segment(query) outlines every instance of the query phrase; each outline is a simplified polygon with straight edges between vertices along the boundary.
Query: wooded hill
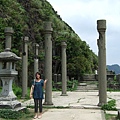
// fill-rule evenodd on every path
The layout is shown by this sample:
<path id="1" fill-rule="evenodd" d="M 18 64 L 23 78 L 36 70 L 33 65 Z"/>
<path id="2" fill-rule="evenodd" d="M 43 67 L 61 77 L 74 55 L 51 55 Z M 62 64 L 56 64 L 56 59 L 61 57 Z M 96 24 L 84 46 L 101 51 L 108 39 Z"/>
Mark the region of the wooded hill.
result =
<path id="1" fill-rule="evenodd" d="M 115 72 L 116 76 L 118 74 L 120 74 L 120 66 L 118 64 L 114 64 L 112 65 L 107 65 L 107 69 L 110 71 L 111 71 Z"/>
<path id="2" fill-rule="evenodd" d="M 67 74 L 70 76 L 77 76 L 81 75 L 85 73 L 93 73 L 98 63 L 97 56 L 91 51 L 89 45 L 85 43 L 87 42 L 81 40 L 81 39 L 67 23 L 61 19 L 60 15 L 57 14 L 57 13 L 49 2 L 45 0 L 0 0 L 0 52 L 4 50 L 5 39 L 4 32 L 5 27 L 13 27 L 14 31 L 12 43 L 12 51 L 16 53 L 18 56 L 22 56 L 22 46 L 23 42 L 20 37 L 27 36 L 29 37 L 29 54 L 28 63 L 29 61 L 28 68 L 29 72 L 28 74 L 29 78 L 27 79 L 31 79 L 33 76 L 34 67 L 33 66 L 34 58 L 34 54 L 33 43 L 37 43 L 40 45 L 39 50 L 39 60 L 40 62 L 39 66 L 41 71 L 43 71 L 44 67 L 44 37 L 43 33 L 44 27 L 43 25 L 45 21 L 51 21 L 52 23 L 53 30 L 54 30 L 52 34 L 53 48 L 53 74 L 56 73 L 61 73 L 61 42 L 62 40 L 66 40 L 67 46 Z M 19 72 L 19 79 L 21 79 L 22 61 L 17 62 L 17 69 Z"/>

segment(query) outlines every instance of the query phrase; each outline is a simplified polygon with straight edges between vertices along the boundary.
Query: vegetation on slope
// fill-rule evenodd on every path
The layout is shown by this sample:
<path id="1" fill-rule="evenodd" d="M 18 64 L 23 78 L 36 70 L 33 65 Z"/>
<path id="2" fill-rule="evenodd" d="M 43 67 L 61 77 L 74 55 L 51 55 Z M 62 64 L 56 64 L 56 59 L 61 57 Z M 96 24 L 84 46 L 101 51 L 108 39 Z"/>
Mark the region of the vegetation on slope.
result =
<path id="1" fill-rule="evenodd" d="M 29 56 L 28 61 L 29 61 L 28 65 L 29 75 L 29 80 L 31 80 L 33 76 L 33 66 L 34 54 L 33 43 L 37 43 L 40 45 L 39 50 L 39 62 L 40 60 L 39 66 L 42 72 L 44 68 L 44 36 L 43 32 L 44 28 L 44 22 L 47 21 L 51 21 L 52 23 L 53 30 L 54 30 L 52 34 L 53 48 L 53 74 L 56 73 L 61 73 L 61 41 L 65 40 L 67 44 L 67 71 L 68 75 L 72 77 L 72 76 L 77 77 L 85 73 L 93 73 L 94 71 L 97 67 L 98 62 L 97 60 L 97 56 L 91 51 L 89 45 L 85 43 L 87 42 L 81 40 L 80 38 L 68 24 L 62 20 L 62 18 L 57 13 L 49 2 L 45 0 L 1 0 L 0 3 L 0 51 L 4 50 L 5 39 L 4 32 L 5 27 L 13 27 L 14 31 L 12 43 L 12 51 L 16 53 L 18 56 L 22 56 L 22 48 L 23 42 L 20 37 L 27 36 L 29 37 Z M 17 65 L 17 69 L 19 72 L 19 80 L 21 80 L 21 71 L 22 65 L 20 60 Z"/>

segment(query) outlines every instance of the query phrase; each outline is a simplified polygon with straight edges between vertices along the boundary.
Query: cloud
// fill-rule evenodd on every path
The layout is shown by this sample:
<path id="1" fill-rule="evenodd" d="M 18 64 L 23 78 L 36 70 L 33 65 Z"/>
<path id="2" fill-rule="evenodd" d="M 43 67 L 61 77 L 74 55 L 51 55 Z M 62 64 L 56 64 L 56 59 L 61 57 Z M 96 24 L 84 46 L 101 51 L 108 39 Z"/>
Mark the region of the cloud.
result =
<path id="1" fill-rule="evenodd" d="M 52 5 L 54 8 L 65 22 L 69 24 L 73 29 L 80 37 L 80 38 L 88 43 L 90 47 L 96 54 L 98 53 L 97 42 L 99 35 L 97 31 L 97 20 L 101 19 L 105 19 L 107 28 L 106 31 L 106 48 L 107 64 L 112 64 L 116 63 L 120 65 L 120 57 L 118 51 L 120 51 L 120 46 L 119 48 L 120 42 L 119 38 L 120 30 L 120 6 L 120 0 L 114 0 L 116 1 L 110 0 L 60 0 L 59 2 L 56 0 L 48 0 Z M 113 55 L 114 57 L 114 58 L 112 57 Z"/>

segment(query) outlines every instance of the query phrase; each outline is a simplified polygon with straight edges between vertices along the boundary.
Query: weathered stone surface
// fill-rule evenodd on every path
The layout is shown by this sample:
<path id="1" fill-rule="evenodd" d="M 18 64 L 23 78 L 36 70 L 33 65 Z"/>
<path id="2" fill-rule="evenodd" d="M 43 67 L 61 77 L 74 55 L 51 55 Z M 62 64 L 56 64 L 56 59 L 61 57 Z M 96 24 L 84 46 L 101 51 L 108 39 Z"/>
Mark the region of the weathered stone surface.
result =
<path id="1" fill-rule="evenodd" d="M 106 70 L 106 41 L 105 36 L 106 24 L 106 20 L 97 20 L 97 29 L 99 33 L 99 39 L 97 41 L 99 51 L 98 52 L 98 77 L 99 87 L 98 85 L 99 89 L 99 104 L 100 106 L 106 104 L 107 102 L 107 85 Z"/>
<path id="2" fill-rule="evenodd" d="M 1 101 L 0 99 L 0 108 L 9 109 L 14 109 L 18 107 L 21 107 L 21 103 L 17 100 L 10 101 L 10 98 L 9 101 L 6 101 L 4 98 L 3 100 L 5 101 Z"/>
<path id="3" fill-rule="evenodd" d="M 67 46 L 66 42 L 61 42 L 62 52 L 62 94 L 60 95 L 65 96 L 67 95 L 67 70 L 66 63 L 67 65 L 66 60 L 66 48 Z"/>
<path id="4" fill-rule="evenodd" d="M 45 79 L 48 79 L 46 86 L 45 100 L 44 104 L 47 105 L 52 105 L 53 104 L 52 101 L 52 35 L 51 34 L 53 30 L 51 24 L 51 22 L 45 22 L 44 27 L 45 30 L 44 31 L 45 45 Z"/>
<path id="5" fill-rule="evenodd" d="M 5 29 L 6 41 L 5 51 L 0 53 L 0 77 L 2 81 L 2 86 L 3 84 L 2 90 L 0 94 L 0 109 L 4 108 L 9 109 L 13 109 L 17 107 L 21 107 L 21 103 L 15 98 L 17 98 L 12 89 L 12 83 L 14 78 L 18 73 L 15 69 L 15 63 L 16 61 L 22 59 L 19 57 L 14 53 L 10 52 L 11 48 L 11 36 L 13 32 L 12 28 L 9 28 L 9 27 Z"/>
<path id="6" fill-rule="evenodd" d="M 38 72 L 38 63 L 39 63 L 39 59 L 38 59 L 38 48 L 39 48 L 39 45 L 37 43 L 35 43 L 34 48 L 35 49 L 35 55 L 34 55 L 34 76 L 36 72 Z M 35 76 L 34 77 L 35 77 Z"/>
<path id="7" fill-rule="evenodd" d="M 29 39 L 26 35 L 23 39 L 23 49 L 22 62 L 22 96 L 24 99 L 27 94 L 28 80 L 28 43 Z"/>

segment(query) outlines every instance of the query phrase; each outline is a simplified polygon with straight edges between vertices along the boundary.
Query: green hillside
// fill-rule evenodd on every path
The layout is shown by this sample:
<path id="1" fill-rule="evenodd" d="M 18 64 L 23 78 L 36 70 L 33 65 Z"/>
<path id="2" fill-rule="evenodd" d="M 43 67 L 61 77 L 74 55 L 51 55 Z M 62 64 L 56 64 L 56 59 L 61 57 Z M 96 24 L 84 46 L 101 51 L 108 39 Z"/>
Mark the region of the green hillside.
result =
<path id="1" fill-rule="evenodd" d="M 76 77 L 85 73 L 93 73 L 98 63 L 97 56 L 91 51 L 89 45 L 85 43 L 87 42 L 81 40 L 81 39 L 67 23 L 61 19 L 60 15 L 57 14 L 57 11 L 55 11 L 51 4 L 45 0 L 0 0 L 0 51 L 3 51 L 5 42 L 4 39 L 5 38 L 4 33 L 4 28 L 10 26 L 8 27 L 13 27 L 14 31 L 14 33 L 12 43 L 12 51 L 16 53 L 19 56 L 23 55 L 22 54 L 22 42 L 21 37 L 26 36 L 30 37 L 29 38 L 29 62 L 28 66 L 29 72 L 29 78 L 30 80 L 33 75 L 33 66 L 34 56 L 33 43 L 37 42 L 38 44 L 42 45 L 40 48 L 39 56 L 40 66 L 44 67 L 44 40 L 43 29 L 43 25 L 45 21 L 50 21 L 52 22 L 52 26 L 54 31 L 52 35 L 53 47 L 53 74 L 56 73 L 61 73 L 61 45 L 60 45 L 62 40 L 66 40 L 67 44 L 67 74 L 70 76 L 76 76 Z M 21 70 L 22 66 L 20 60 L 17 65 L 17 69 L 19 72 L 19 79 L 21 79 L 20 74 L 21 76 Z"/>

